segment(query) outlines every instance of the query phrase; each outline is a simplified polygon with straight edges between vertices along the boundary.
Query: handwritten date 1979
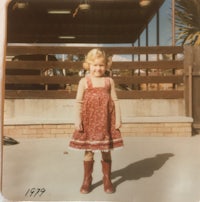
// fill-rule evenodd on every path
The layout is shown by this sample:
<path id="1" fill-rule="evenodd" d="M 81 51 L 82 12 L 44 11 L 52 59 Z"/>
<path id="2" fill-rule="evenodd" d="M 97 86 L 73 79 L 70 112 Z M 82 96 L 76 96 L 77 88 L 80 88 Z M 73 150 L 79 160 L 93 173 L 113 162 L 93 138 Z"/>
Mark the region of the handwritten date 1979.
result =
<path id="1" fill-rule="evenodd" d="M 46 189 L 44 188 L 30 188 L 26 191 L 25 196 L 30 197 L 34 197 L 38 196 L 41 197 L 46 191 Z"/>

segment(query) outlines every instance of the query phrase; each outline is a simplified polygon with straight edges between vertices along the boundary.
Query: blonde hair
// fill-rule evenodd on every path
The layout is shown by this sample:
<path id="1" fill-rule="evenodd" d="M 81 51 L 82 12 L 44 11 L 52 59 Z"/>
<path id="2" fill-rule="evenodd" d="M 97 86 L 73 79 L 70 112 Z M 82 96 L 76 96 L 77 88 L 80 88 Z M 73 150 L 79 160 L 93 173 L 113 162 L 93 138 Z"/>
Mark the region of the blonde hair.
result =
<path id="1" fill-rule="evenodd" d="M 83 68 L 86 70 L 89 70 L 90 63 L 94 61 L 95 59 L 99 58 L 103 58 L 105 61 L 106 68 L 109 69 L 111 67 L 112 63 L 112 56 L 110 56 L 106 55 L 105 51 L 102 50 L 98 48 L 94 48 L 90 50 L 85 57 L 85 60 L 83 64 Z"/>

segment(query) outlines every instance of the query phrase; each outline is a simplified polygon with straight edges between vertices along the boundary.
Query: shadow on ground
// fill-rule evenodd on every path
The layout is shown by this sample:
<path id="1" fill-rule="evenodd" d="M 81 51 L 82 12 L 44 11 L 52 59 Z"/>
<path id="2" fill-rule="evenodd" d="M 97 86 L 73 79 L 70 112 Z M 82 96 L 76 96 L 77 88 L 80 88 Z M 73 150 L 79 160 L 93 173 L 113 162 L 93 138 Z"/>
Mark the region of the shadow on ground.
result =
<path id="1" fill-rule="evenodd" d="M 156 171 L 160 169 L 165 163 L 169 158 L 174 156 L 174 154 L 170 153 L 164 153 L 162 154 L 158 154 L 155 156 L 151 158 L 148 158 L 132 163 L 129 165 L 119 170 L 112 172 L 112 180 L 116 178 L 119 178 L 113 184 L 115 188 L 122 183 L 126 181 L 133 180 L 137 180 L 141 178 L 147 177 L 151 177 L 154 173 Z M 92 189 L 94 189 L 99 186 L 102 185 L 102 181 L 99 181 L 92 185 Z"/>

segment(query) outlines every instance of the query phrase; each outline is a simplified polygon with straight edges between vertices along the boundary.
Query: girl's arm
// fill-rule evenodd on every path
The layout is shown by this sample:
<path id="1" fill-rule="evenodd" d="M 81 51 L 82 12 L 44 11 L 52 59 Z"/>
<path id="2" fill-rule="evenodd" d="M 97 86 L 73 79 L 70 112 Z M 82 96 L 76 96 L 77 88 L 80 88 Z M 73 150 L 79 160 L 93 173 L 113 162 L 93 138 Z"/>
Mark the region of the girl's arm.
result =
<path id="1" fill-rule="evenodd" d="M 80 131 L 83 130 L 81 116 L 81 111 L 83 100 L 82 101 L 83 97 L 83 96 L 85 88 L 85 78 L 82 78 L 79 82 L 76 96 L 75 107 L 75 129 Z"/>
<path id="2" fill-rule="evenodd" d="M 121 127 L 121 117 L 120 104 L 116 94 L 115 85 L 115 84 L 112 78 L 110 78 L 111 90 L 111 97 L 114 102 L 115 106 L 115 111 L 116 115 L 115 113 L 116 119 L 115 124 L 115 128 L 118 129 Z"/>

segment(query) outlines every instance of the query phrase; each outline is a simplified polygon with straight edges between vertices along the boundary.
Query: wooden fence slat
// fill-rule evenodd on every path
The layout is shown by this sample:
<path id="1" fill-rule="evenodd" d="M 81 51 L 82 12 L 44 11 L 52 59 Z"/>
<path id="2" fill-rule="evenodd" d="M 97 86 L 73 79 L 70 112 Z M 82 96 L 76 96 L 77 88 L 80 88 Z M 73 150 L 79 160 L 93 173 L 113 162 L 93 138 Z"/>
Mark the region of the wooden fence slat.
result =
<path id="1" fill-rule="evenodd" d="M 165 70 L 174 68 L 175 69 L 183 69 L 183 61 L 136 61 L 130 62 L 124 61 L 122 62 L 113 62 L 112 67 L 112 69 L 121 69 L 119 70 L 127 69 L 131 70 L 138 69 L 158 69 Z"/>
<path id="2" fill-rule="evenodd" d="M 28 97 L 30 99 L 75 99 L 76 93 L 77 92 L 73 91 L 70 92 L 66 90 L 47 90 L 49 91 L 41 90 L 7 90 L 5 94 L 6 98 L 9 99 L 24 99 Z"/>
<path id="3" fill-rule="evenodd" d="M 176 84 L 183 83 L 183 76 L 131 76 L 127 77 L 115 77 L 113 78 L 116 84 L 121 83 L 133 84 L 148 83 L 174 83 Z"/>
<path id="4" fill-rule="evenodd" d="M 80 77 L 76 76 L 51 76 L 33 76 L 28 75 L 24 76 L 6 76 L 6 83 L 9 84 L 77 84 L 80 79 Z"/>
<path id="5" fill-rule="evenodd" d="M 40 83 L 49 84 L 78 84 L 78 82 L 80 79 L 80 77 L 76 76 L 31 76 L 27 75 L 25 76 L 6 76 L 6 83 L 15 84 L 42 84 Z M 115 77 L 113 78 L 116 84 L 123 83 L 130 84 L 149 83 L 174 83 L 176 84 L 183 83 L 183 77 L 181 76 L 131 76 L 127 77 Z"/>
<path id="6" fill-rule="evenodd" d="M 81 69 L 82 67 L 82 62 L 77 62 L 63 61 L 7 61 L 6 64 L 6 69 L 40 69 L 42 70 L 52 68 L 61 69 L 68 68 L 72 68 Z"/>
<path id="7" fill-rule="evenodd" d="M 85 54 L 92 48 L 100 48 L 98 47 L 78 47 L 72 46 L 74 47 L 60 46 L 47 46 L 49 47 L 36 45 L 34 46 L 8 46 L 7 49 L 7 55 L 10 56 L 28 54 L 76 54 L 74 55 L 81 54 Z M 170 46 L 157 46 L 153 47 L 101 47 L 109 54 L 174 54 L 183 53 L 183 47 L 181 46 L 174 46 L 173 48 Z"/>
<path id="8" fill-rule="evenodd" d="M 42 70 L 52 68 L 63 69 L 67 69 L 71 68 L 76 69 L 82 69 L 82 62 L 77 62 L 63 61 L 65 62 L 59 61 L 7 61 L 6 64 L 6 69 L 40 69 Z M 119 70 L 128 69 L 132 70 L 137 69 L 172 69 L 170 68 L 178 69 L 182 69 L 183 67 L 183 61 L 175 61 L 170 61 L 134 61 L 113 62 L 112 67 L 112 69 L 121 69 Z"/>
<path id="9" fill-rule="evenodd" d="M 36 99 L 75 99 L 76 95 L 75 91 L 68 92 L 67 90 L 58 90 L 60 91 L 54 90 L 50 90 L 46 91 L 42 90 L 7 90 L 6 93 L 6 98 L 21 99 L 25 98 Z M 117 91 L 117 95 L 119 99 L 167 99 L 179 99 L 184 97 L 184 95 L 183 91 L 174 90 L 172 91 L 159 91 L 159 93 L 156 91 Z"/>
<path id="10" fill-rule="evenodd" d="M 171 91 L 117 91 L 117 95 L 119 99 L 179 99 L 184 98 L 184 92 L 182 91 L 175 90 Z"/>

